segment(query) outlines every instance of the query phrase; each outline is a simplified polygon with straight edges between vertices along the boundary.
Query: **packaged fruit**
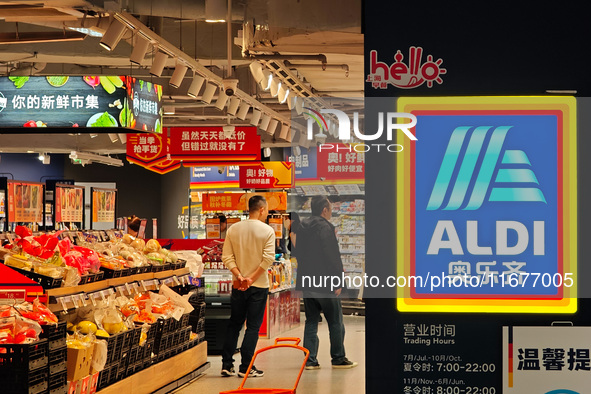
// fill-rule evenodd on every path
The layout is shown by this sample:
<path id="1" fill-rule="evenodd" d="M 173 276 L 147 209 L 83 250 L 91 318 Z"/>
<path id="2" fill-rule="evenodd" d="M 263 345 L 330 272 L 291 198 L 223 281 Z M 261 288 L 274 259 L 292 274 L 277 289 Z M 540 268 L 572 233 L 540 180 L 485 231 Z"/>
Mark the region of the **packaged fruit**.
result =
<path id="1" fill-rule="evenodd" d="M 83 334 L 87 334 L 91 333 L 95 334 L 96 333 L 98 328 L 97 327 L 95 323 L 88 321 L 83 321 L 77 324 L 77 326 L 78 331 L 79 331 Z"/>

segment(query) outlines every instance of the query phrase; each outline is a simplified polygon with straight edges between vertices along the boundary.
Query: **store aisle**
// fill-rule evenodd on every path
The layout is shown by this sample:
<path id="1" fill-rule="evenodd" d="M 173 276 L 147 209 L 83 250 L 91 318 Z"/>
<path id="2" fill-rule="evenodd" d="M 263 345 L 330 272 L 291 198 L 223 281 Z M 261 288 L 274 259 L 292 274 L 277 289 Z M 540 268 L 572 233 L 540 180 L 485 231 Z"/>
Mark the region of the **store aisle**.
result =
<path id="1" fill-rule="evenodd" d="M 328 328 L 325 321 L 319 324 L 320 347 L 318 357 L 321 366 L 321 370 L 304 371 L 297 389 L 298 394 L 332 393 L 347 394 L 359 394 L 365 392 L 365 318 L 361 316 L 343 316 L 346 328 L 345 344 L 347 356 L 350 360 L 358 362 L 358 366 L 352 369 L 339 370 L 331 368 L 330 361 Z M 301 352 L 287 353 L 294 349 L 280 349 L 261 354 L 257 359 L 256 366 L 265 372 L 265 376 L 261 378 L 248 379 L 246 387 L 260 387 L 291 388 L 297 376 L 298 369 L 301 364 Z M 198 393 L 215 394 L 221 391 L 236 389 L 240 384 L 242 378 L 234 377 L 221 377 L 221 356 L 209 356 L 208 360 L 211 364 L 205 375 L 175 391 L 176 394 L 191 394 Z M 305 318 L 302 313 L 300 326 L 280 335 L 286 337 L 299 337 L 303 339 L 304 325 Z M 259 339 L 258 348 L 273 345 L 273 340 Z M 235 368 L 238 368 L 240 357 L 238 353 L 235 357 Z"/>

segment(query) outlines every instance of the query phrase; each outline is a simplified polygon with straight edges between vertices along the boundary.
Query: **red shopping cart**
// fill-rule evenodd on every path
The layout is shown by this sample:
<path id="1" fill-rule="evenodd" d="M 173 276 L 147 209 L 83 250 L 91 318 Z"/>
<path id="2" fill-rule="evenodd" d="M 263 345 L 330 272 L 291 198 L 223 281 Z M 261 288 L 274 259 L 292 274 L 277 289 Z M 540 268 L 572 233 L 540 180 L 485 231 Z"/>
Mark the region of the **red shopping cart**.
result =
<path id="1" fill-rule="evenodd" d="M 262 348 L 256 351 L 252 359 L 248 369 L 239 387 L 234 390 L 220 392 L 220 394 L 296 394 L 296 389 L 304 369 L 309 356 L 309 352 L 305 347 L 298 346 L 301 341 L 300 338 L 283 337 L 275 339 L 274 345 Z M 303 351 L 305 357 L 301 367 L 293 388 L 289 389 L 283 388 L 244 388 L 248 376 L 257 356 L 261 353 L 274 349 L 278 349 L 279 348 L 292 348 Z M 291 344 L 279 343 L 282 342 L 295 342 L 295 344 Z"/>

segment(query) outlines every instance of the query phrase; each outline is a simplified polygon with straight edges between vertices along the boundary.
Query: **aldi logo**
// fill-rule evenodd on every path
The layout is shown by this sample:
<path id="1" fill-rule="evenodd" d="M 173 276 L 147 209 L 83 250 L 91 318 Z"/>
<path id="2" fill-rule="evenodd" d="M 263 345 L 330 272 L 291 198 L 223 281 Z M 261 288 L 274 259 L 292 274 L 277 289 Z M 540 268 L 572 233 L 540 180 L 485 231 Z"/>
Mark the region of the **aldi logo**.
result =
<path id="1" fill-rule="evenodd" d="M 468 210 L 475 210 L 481 207 L 486 196 L 493 202 L 546 202 L 526 152 L 522 150 L 502 149 L 508 132 L 514 126 L 499 126 L 494 129 L 490 126 L 482 126 L 474 128 L 469 126 L 462 126 L 455 128 L 450 137 L 426 210 L 436 210 L 441 208 L 445 210 L 457 210 L 463 205 L 465 198 L 469 198 L 468 202 L 463 209 Z M 454 173 L 458 173 L 447 205 L 442 208 L 443 200 L 451 186 L 451 179 Z M 487 146 L 483 145 L 489 131 L 491 135 Z M 468 197 L 468 188 L 471 183 L 473 187 Z M 483 159 L 477 168 L 479 158 Z M 472 136 L 467 137 L 470 131 Z"/>
<path id="2" fill-rule="evenodd" d="M 576 281 L 576 153 L 575 98 L 517 97 L 458 97 L 454 98 L 400 98 L 397 111 L 414 114 L 418 121 L 413 133 L 419 141 L 398 157 L 398 236 L 398 274 L 417 277 L 417 286 L 399 290 L 399 309 L 404 310 L 441 310 L 441 305 L 447 305 L 450 311 L 501 311 L 538 312 L 546 310 L 556 312 L 572 311 L 577 305 L 570 300 Z"/>

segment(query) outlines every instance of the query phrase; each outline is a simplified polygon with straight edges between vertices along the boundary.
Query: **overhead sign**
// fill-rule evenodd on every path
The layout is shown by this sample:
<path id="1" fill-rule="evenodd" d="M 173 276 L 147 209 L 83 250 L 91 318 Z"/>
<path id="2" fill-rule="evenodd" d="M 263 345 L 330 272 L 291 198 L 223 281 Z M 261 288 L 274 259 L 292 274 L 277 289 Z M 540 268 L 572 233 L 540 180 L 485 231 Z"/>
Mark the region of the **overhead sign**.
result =
<path id="1" fill-rule="evenodd" d="M 365 175 L 365 153 L 362 151 L 357 151 L 354 144 L 323 144 L 328 146 L 318 148 L 317 159 L 317 177 L 329 180 L 339 180 L 364 179 Z"/>
<path id="2" fill-rule="evenodd" d="M 509 394 L 526 393 L 565 394 L 582 394 L 588 392 L 591 372 L 591 328 L 563 326 L 545 327 L 503 327 L 503 393 Z"/>
<path id="3" fill-rule="evenodd" d="M 260 160 L 260 136 L 257 136 L 257 127 L 235 127 L 234 131 L 228 132 L 223 130 L 222 126 L 216 127 L 174 127 L 170 128 L 170 148 L 171 158 L 187 161 L 193 161 L 197 166 L 201 162 L 234 162 Z"/>
<path id="4" fill-rule="evenodd" d="M 522 97 L 459 97 L 455 98 L 403 98 L 398 101 L 400 111 L 414 113 L 418 121 L 415 131 L 418 141 L 407 146 L 409 151 L 398 155 L 397 181 L 398 199 L 398 274 L 417 279 L 417 285 L 399 288 L 399 311 L 414 311 L 572 312 L 576 310 L 576 271 L 577 251 L 576 106 L 574 98 Z"/>
<path id="5" fill-rule="evenodd" d="M 285 162 L 261 162 L 254 165 L 248 165 L 240 166 L 240 177 L 239 182 L 240 188 L 248 189 L 253 188 L 269 189 L 276 188 L 291 188 L 293 185 L 294 174 L 293 170 L 294 166 L 293 163 Z"/>
<path id="6" fill-rule="evenodd" d="M 191 168 L 190 189 L 206 189 L 239 188 L 239 166 L 196 166 Z"/>
<path id="7" fill-rule="evenodd" d="M 287 208 L 287 192 L 257 192 L 255 193 L 204 193 L 202 196 L 202 212 L 236 211 L 248 211 L 248 200 L 255 195 L 263 195 L 267 201 L 269 210 L 285 211 Z"/>
<path id="8" fill-rule="evenodd" d="M 315 146 L 308 148 L 300 147 L 297 151 L 293 148 L 285 148 L 284 151 L 285 160 L 295 164 L 295 179 L 312 179 L 317 178 L 317 148 Z"/>
<path id="9" fill-rule="evenodd" d="M 128 134 L 127 139 L 126 146 L 127 160 L 142 166 L 149 166 L 165 159 L 166 159 L 168 151 L 167 137 L 162 135 L 145 133 L 140 133 L 138 134 Z"/>
<path id="10" fill-rule="evenodd" d="M 10 77 L 0 77 L 0 124 L 4 127 L 25 127 L 29 128 L 52 127 L 123 127 L 149 131 L 161 132 L 162 113 L 161 106 L 162 90 L 161 86 L 123 76 L 12 76 Z"/>

